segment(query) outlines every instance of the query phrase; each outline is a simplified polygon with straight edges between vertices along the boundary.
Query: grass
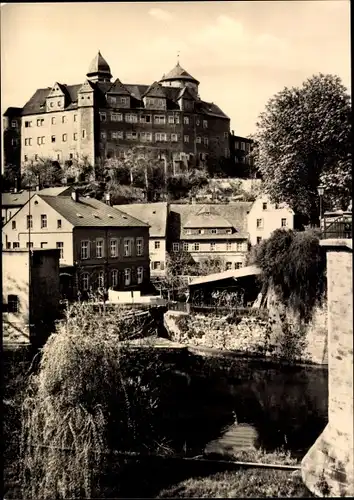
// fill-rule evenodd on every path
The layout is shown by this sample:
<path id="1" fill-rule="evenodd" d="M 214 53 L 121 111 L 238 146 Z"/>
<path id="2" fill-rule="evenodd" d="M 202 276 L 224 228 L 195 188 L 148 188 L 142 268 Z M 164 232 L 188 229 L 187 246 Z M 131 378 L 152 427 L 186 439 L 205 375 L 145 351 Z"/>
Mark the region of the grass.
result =
<path id="1" fill-rule="evenodd" d="M 257 469 L 252 468 L 233 471 L 227 471 L 221 472 L 205 477 L 190 478 L 168 488 L 162 490 L 156 498 L 267 498 L 289 498 L 293 497 L 302 498 L 310 498 L 314 497 L 302 482 L 301 475 L 297 472 L 291 472 L 279 470 Z"/>

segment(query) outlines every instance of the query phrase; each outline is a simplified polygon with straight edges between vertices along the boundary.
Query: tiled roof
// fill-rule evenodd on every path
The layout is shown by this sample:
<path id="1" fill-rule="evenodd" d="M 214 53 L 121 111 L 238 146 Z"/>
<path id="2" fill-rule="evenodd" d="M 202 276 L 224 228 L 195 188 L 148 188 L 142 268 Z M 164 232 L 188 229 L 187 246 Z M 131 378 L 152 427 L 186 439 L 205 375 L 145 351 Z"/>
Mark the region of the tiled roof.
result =
<path id="1" fill-rule="evenodd" d="M 45 188 L 37 192 L 41 195 L 52 196 L 65 196 L 63 195 L 69 196 L 73 188 L 69 186 L 63 186 L 61 187 L 53 187 Z"/>
<path id="2" fill-rule="evenodd" d="M 3 115 L 4 116 L 18 116 L 22 114 L 22 108 L 16 107 L 9 107 L 5 112 Z"/>
<path id="3" fill-rule="evenodd" d="M 203 205 L 197 204 L 170 204 L 170 216 L 169 231 L 171 234 L 171 239 L 184 239 L 183 229 L 188 220 L 197 215 L 205 207 L 209 207 L 212 211 L 228 221 L 239 233 L 248 234 L 247 227 L 247 213 L 251 210 L 252 202 L 234 202 L 236 203 L 220 204 L 207 204 Z"/>
<path id="4" fill-rule="evenodd" d="M 166 98 L 166 94 L 163 87 L 157 82 L 154 82 L 146 91 L 144 95 L 145 98 L 145 96 L 154 97 L 161 97 Z"/>
<path id="5" fill-rule="evenodd" d="M 112 93 L 122 95 L 130 95 L 130 93 L 128 89 L 123 85 L 121 81 L 117 78 L 111 87 L 109 88 L 108 93 Z"/>
<path id="6" fill-rule="evenodd" d="M 262 272 L 257 266 L 251 265 L 253 266 L 248 266 L 240 268 L 236 270 L 228 270 L 223 272 L 215 273 L 205 276 L 198 277 L 192 280 L 188 285 L 191 286 L 208 283 L 225 279 L 233 278 L 235 279 L 244 277 L 249 276 L 258 275 Z"/>
<path id="7" fill-rule="evenodd" d="M 249 235 L 249 233 L 237 232 L 236 233 L 230 234 L 195 234 L 189 235 L 185 234 L 181 235 L 181 239 L 185 241 L 191 241 L 214 240 L 241 240 L 248 239 Z"/>
<path id="8" fill-rule="evenodd" d="M 111 76 L 111 73 L 110 68 L 107 62 L 103 57 L 99 51 L 95 57 L 92 61 L 89 67 L 89 69 L 87 75 L 95 74 L 100 73 L 104 73 Z"/>
<path id="9" fill-rule="evenodd" d="M 1 193 L 2 206 L 17 207 L 23 206 L 29 200 L 29 190 L 24 190 L 17 193 Z M 33 190 L 30 193 L 31 197 L 37 194 L 49 196 L 53 196 L 68 195 L 73 188 L 66 186 L 61 187 L 57 187 L 45 188 L 39 191 Z"/>
<path id="10" fill-rule="evenodd" d="M 167 209 L 167 202 L 160 202 L 158 203 L 144 203 L 138 204 L 138 203 L 126 205 L 115 205 L 114 207 L 119 209 L 138 219 L 143 221 L 150 225 L 150 237 L 166 237 L 167 217 L 168 210 Z"/>
<path id="11" fill-rule="evenodd" d="M 148 224 L 139 220 L 124 212 L 95 199 L 79 197 L 79 201 L 74 201 L 71 196 L 51 196 L 39 195 L 42 199 L 74 226 L 79 227 L 148 227 Z"/>
<path id="12" fill-rule="evenodd" d="M 230 228 L 234 226 L 228 220 L 221 216 L 219 212 L 212 206 L 204 205 L 197 213 L 193 213 L 184 225 L 184 228 Z"/>
<path id="13" fill-rule="evenodd" d="M 166 81 L 176 79 L 186 80 L 193 81 L 197 83 L 199 83 L 196 79 L 180 66 L 179 62 L 177 62 L 176 66 L 170 71 L 165 75 L 162 77 L 160 81 Z"/>

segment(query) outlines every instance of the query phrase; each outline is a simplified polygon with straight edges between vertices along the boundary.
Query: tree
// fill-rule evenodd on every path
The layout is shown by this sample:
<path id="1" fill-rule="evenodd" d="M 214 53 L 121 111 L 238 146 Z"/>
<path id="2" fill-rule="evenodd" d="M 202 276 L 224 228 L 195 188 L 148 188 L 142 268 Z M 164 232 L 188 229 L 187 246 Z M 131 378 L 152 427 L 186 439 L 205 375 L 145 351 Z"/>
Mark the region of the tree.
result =
<path id="1" fill-rule="evenodd" d="M 62 185 L 63 171 L 58 163 L 48 158 L 42 157 L 36 161 L 32 161 L 25 166 L 22 181 L 22 185 L 26 186 L 36 184 L 41 189 L 45 187 L 50 187 L 55 186 Z"/>
<path id="2" fill-rule="evenodd" d="M 310 222 L 318 221 L 319 209 L 319 199 L 316 188 L 321 184 L 325 187 L 324 208 L 332 209 L 339 204 L 341 208 L 345 209 L 351 197 L 351 110 L 350 97 L 338 76 L 318 74 L 306 80 L 301 87 L 286 88 L 270 99 L 260 116 L 255 137 L 254 159 L 264 181 L 265 190 L 274 202 L 286 202 L 298 213 L 306 216 Z"/>

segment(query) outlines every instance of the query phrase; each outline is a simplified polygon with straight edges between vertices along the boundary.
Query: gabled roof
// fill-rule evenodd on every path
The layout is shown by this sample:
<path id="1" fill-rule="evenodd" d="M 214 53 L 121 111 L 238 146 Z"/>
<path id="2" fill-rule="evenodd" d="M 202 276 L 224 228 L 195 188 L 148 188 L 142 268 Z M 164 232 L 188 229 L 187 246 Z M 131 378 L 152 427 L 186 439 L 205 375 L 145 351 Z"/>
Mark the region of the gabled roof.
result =
<path id="1" fill-rule="evenodd" d="M 71 192 L 74 189 L 70 186 L 63 186 L 61 187 L 54 187 L 44 188 L 39 191 L 38 192 L 39 195 L 54 196 L 69 196 Z"/>
<path id="2" fill-rule="evenodd" d="M 179 80 L 185 80 L 192 81 L 195 83 L 199 84 L 199 83 L 196 79 L 180 66 L 179 62 L 177 62 L 176 66 L 170 71 L 165 75 L 164 74 L 160 81 Z"/>
<path id="3" fill-rule="evenodd" d="M 1 193 L 2 207 L 20 207 L 27 203 L 30 195 L 30 198 L 36 194 L 41 194 L 53 196 L 59 196 L 68 195 L 72 191 L 72 187 L 65 186 L 61 187 L 57 187 L 45 188 L 41 190 L 37 191 L 33 190 L 30 193 L 27 189 L 16 193 Z"/>
<path id="4" fill-rule="evenodd" d="M 209 207 L 208 205 L 204 205 L 197 213 L 191 215 L 184 225 L 184 228 L 232 228 L 233 224 L 222 216 L 220 214 L 215 208 L 214 206 Z"/>
<path id="5" fill-rule="evenodd" d="M 114 207 L 123 211 L 138 219 L 147 223 L 150 227 L 150 237 L 159 237 L 164 238 L 166 237 L 168 206 L 166 202 L 160 202 L 158 203 L 144 203 L 138 204 L 138 203 L 126 205 L 115 205 Z"/>
<path id="6" fill-rule="evenodd" d="M 74 201 L 71 196 L 53 196 L 37 195 L 75 227 L 150 227 L 145 223 L 115 208 L 95 199 L 89 198 L 84 198 L 80 197 L 78 201 Z"/>
<path id="7" fill-rule="evenodd" d="M 130 93 L 127 88 L 123 85 L 121 81 L 117 78 L 110 88 L 109 87 L 108 93 L 111 93 L 121 95 L 130 95 Z"/>
<path id="8" fill-rule="evenodd" d="M 239 236 L 241 234 L 246 237 L 248 237 L 247 223 L 247 215 L 251 208 L 252 204 L 251 202 L 234 202 L 236 203 L 218 204 L 206 204 L 202 205 L 198 204 L 170 204 L 170 220 L 168 229 L 172 240 L 184 239 L 183 229 L 188 220 L 197 215 L 203 207 L 208 207 L 213 210 L 230 223 L 236 230 Z M 227 239 L 232 235 L 226 235 Z"/>
<path id="9" fill-rule="evenodd" d="M 154 82 L 146 91 L 143 96 L 144 97 L 148 96 L 151 97 L 155 97 L 166 98 L 166 93 L 165 93 L 163 88 L 158 82 Z"/>
<path id="10" fill-rule="evenodd" d="M 181 99 L 183 97 L 189 99 L 195 100 L 195 96 L 193 95 L 192 94 L 188 88 L 189 87 L 183 87 L 180 91 L 177 97 L 177 100 Z"/>

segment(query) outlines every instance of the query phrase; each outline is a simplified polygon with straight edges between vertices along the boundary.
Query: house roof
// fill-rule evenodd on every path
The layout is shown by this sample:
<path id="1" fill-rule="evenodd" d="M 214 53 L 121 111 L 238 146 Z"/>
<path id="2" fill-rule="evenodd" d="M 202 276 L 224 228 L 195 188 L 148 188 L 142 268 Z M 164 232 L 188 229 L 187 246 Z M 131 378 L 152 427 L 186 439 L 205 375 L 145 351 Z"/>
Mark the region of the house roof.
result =
<path id="1" fill-rule="evenodd" d="M 111 86 L 108 91 L 108 93 L 112 93 L 122 95 L 130 95 L 130 93 L 128 89 L 123 85 L 121 81 L 117 78 L 113 84 Z"/>
<path id="2" fill-rule="evenodd" d="M 220 215 L 220 213 L 212 206 L 204 205 L 197 213 L 193 213 L 184 225 L 184 228 L 232 228 L 233 224 L 229 221 Z"/>
<path id="3" fill-rule="evenodd" d="M 164 89 L 158 82 L 154 82 L 146 91 L 144 94 L 144 96 L 166 98 L 166 92 L 165 94 Z"/>
<path id="4" fill-rule="evenodd" d="M 12 117 L 21 115 L 22 111 L 22 108 L 16 107 L 9 107 L 5 112 L 3 115 L 3 116 L 7 116 Z"/>
<path id="5" fill-rule="evenodd" d="M 257 266 L 251 265 L 253 266 L 248 266 L 240 268 L 236 270 L 230 270 L 222 272 L 210 274 L 210 275 L 198 277 L 192 280 L 189 284 L 189 286 L 192 286 L 209 283 L 226 279 L 235 279 L 249 276 L 258 275 L 262 272 Z"/>
<path id="6" fill-rule="evenodd" d="M 150 227 L 145 223 L 124 212 L 95 199 L 79 197 L 79 201 L 74 201 L 71 196 L 47 196 L 38 194 L 44 201 L 60 214 L 75 227 Z"/>
<path id="7" fill-rule="evenodd" d="M 170 218 L 169 229 L 172 239 L 185 239 L 183 232 L 187 222 L 191 219 L 197 220 L 197 214 L 201 212 L 204 213 L 207 207 L 212 211 L 214 215 L 216 214 L 221 218 L 220 223 L 224 221 L 226 219 L 231 225 L 227 227 L 234 227 L 238 233 L 248 236 L 247 223 L 247 215 L 252 206 L 252 202 L 234 202 L 236 203 L 218 204 L 206 204 L 202 205 L 198 204 L 170 204 Z M 226 235 L 226 237 L 230 237 L 232 235 Z M 226 226 L 218 226 L 222 228 Z"/>
<path id="8" fill-rule="evenodd" d="M 114 207 L 123 211 L 136 218 L 145 222 L 150 225 L 150 237 L 159 237 L 163 238 L 166 237 L 167 221 L 168 207 L 166 202 L 161 202 L 157 203 L 139 203 L 124 205 L 115 205 Z"/>
<path id="9" fill-rule="evenodd" d="M 29 197 L 29 192 L 31 197 L 37 194 L 43 194 L 49 196 L 61 196 L 65 194 L 69 194 L 73 188 L 66 186 L 61 187 L 57 187 L 45 188 L 39 191 L 34 190 L 30 192 L 28 190 L 24 190 L 20 192 L 14 193 L 1 193 L 2 206 L 7 207 L 20 207 L 24 205 L 28 201 Z"/>
<path id="10" fill-rule="evenodd" d="M 176 66 L 170 71 L 165 75 L 164 74 L 160 81 L 179 80 L 185 80 L 192 81 L 199 84 L 199 82 L 191 75 L 184 69 L 180 66 L 179 62 L 177 62 Z"/>

